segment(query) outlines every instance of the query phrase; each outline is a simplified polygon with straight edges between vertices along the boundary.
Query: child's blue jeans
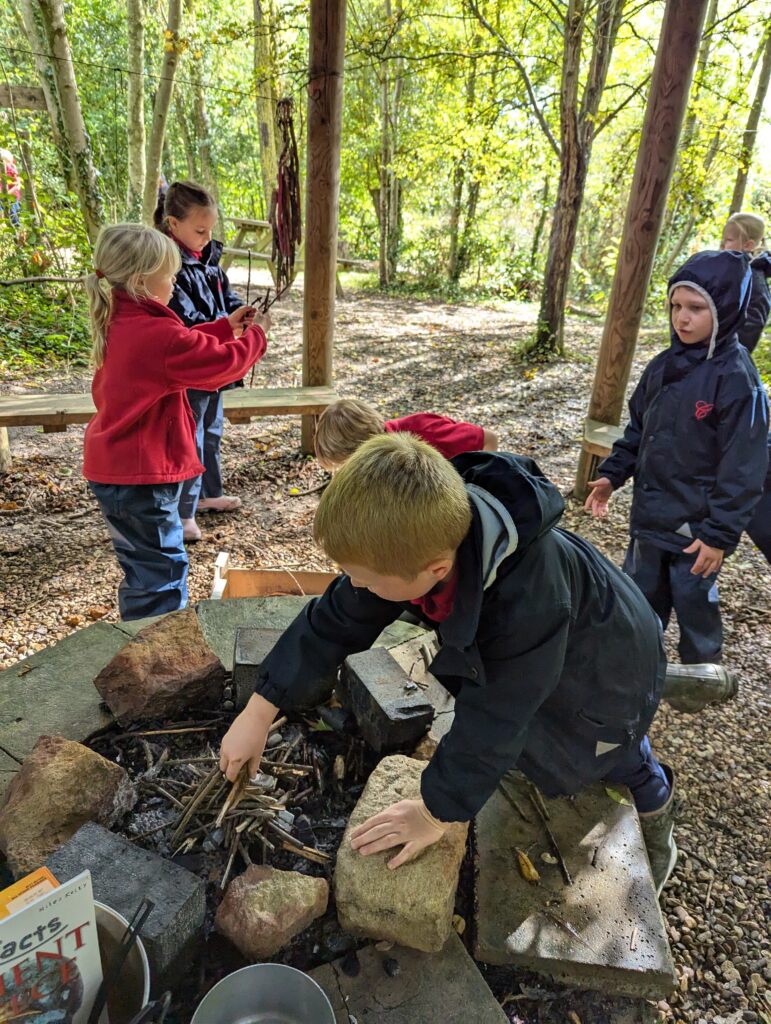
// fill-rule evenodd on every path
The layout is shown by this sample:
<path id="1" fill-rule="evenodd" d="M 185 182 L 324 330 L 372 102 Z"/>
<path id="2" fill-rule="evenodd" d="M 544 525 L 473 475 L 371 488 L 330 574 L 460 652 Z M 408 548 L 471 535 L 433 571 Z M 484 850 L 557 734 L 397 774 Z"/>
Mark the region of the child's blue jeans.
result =
<path id="1" fill-rule="evenodd" d="M 182 528 L 178 507 L 182 483 L 135 485 L 118 485 L 89 482 L 89 486 L 96 498 L 107 523 L 115 552 L 125 576 L 118 589 L 120 615 L 123 620 L 131 620 L 177 610 L 187 606 L 187 586 L 188 560 L 184 545 Z"/>
<path id="2" fill-rule="evenodd" d="M 220 448 L 224 425 L 223 399 L 222 392 L 211 392 L 192 389 L 187 389 L 187 396 L 196 424 L 196 446 L 199 459 L 205 467 L 204 475 L 184 481 L 179 504 L 180 518 L 185 519 L 195 518 L 199 497 L 219 497 L 223 494 L 220 463 Z"/>
<path id="3" fill-rule="evenodd" d="M 647 735 L 638 745 L 626 752 L 623 758 L 602 781 L 626 785 L 631 791 L 638 813 L 649 813 L 663 807 L 670 795 L 670 784 L 663 769 L 653 754 Z"/>
<path id="4" fill-rule="evenodd" d="M 717 584 L 717 572 L 706 578 L 690 574 L 696 555 L 687 555 L 670 552 L 645 541 L 631 540 L 622 568 L 636 583 L 666 628 L 673 610 L 676 614 L 680 630 L 679 654 L 683 664 L 721 663 L 723 635 Z"/>

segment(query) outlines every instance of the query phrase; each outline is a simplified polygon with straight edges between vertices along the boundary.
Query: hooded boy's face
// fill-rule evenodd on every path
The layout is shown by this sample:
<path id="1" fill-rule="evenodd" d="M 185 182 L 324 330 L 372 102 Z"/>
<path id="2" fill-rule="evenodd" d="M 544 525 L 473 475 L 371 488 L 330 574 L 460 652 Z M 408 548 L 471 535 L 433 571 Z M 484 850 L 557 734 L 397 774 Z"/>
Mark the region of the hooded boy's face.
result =
<path id="1" fill-rule="evenodd" d="M 674 289 L 670 300 L 672 325 L 681 342 L 686 345 L 698 344 L 710 340 L 713 329 L 713 316 L 707 300 L 698 292 L 691 288 L 685 286 L 681 286 Z"/>

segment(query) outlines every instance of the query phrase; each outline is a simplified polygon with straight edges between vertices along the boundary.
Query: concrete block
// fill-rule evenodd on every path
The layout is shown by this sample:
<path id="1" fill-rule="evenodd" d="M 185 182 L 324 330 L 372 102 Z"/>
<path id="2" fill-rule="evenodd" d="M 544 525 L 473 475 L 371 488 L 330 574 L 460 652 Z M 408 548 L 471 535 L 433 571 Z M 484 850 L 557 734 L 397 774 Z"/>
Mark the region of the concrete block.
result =
<path id="1" fill-rule="evenodd" d="M 233 670 L 232 683 L 235 703 L 237 711 L 243 709 L 253 693 L 258 667 L 273 647 L 283 632 L 281 629 L 268 629 L 251 627 L 237 627 L 235 637 L 235 648 L 233 656 Z"/>
<path id="2" fill-rule="evenodd" d="M 153 979 L 157 980 L 175 963 L 191 941 L 198 938 L 204 922 L 205 910 L 205 886 L 203 881 L 185 869 L 119 836 L 92 822 L 85 825 L 45 862 L 56 878 L 62 883 L 86 868 L 91 871 L 94 897 L 130 919 L 144 896 L 156 904 L 140 933 L 148 955 Z"/>
<path id="3" fill-rule="evenodd" d="M 372 647 L 384 647 L 389 649 L 413 639 L 418 639 L 430 634 L 424 626 L 405 621 L 401 619 L 397 619 L 383 631 L 373 644 Z"/>
<path id="4" fill-rule="evenodd" d="M 362 736 L 377 752 L 392 750 L 417 741 L 430 728 L 434 715 L 433 706 L 420 687 L 415 684 L 407 673 L 385 648 L 374 648 L 346 658 L 341 671 L 339 689 L 342 703 L 351 709 L 357 720 Z"/>
<path id="5" fill-rule="evenodd" d="M 627 790 L 624 804 L 610 797 L 601 783 L 589 788 L 572 799 L 544 800 L 550 815 L 549 825 L 574 881 L 572 885 L 565 884 L 558 865 L 545 862 L 541 854 L 552 854 L 546 834 L 529 799 L 527 785 L 521 777 L 507 776 L 503 784 L 530 820 L 526 822 L 498 790 L 489 800 L 476 819 L 477 901 L 475 958 L 488 963 L 507 964 L 540 973 L 564 984 L 597 990 L 613 995 L 656 999 L 666 998 L 676 985 L 674 967 L 637 817 Z M 525 881 L 518 870 L 517 849 L 526 851 L 542 877 L 538 886 Z"/>
<path id="6" fill-rule="evenodd" d="M 196 609 L 206 642 L 220 660 L 228 672 L 233 672 L 236 629 L 240 627 L 257 627 L 282 631 L 288 627 L 311 597 L 281 596 L 276 597 L 241 598 L 218 600 L 205 600 L 198 603 Z"/>
<path id="7" fill-rule="evenodd" d="M 339 960 L 315 969 L 309 973 L 325 991 L 335 1011 L 336 1024 L 349 1024 L 353 1018 L 361 1024 L 489 1024 L 506 1024 L 508 1019 L 458 937 L 453 933 L 440 953 L 429 954 L 399 946 L 380 953 L 372 945 L 358 951 L 359 973 L 353 978 L 341 968 Z"/>
<path id="8" fill-rule="evenodd" d="M 94 679 L 127 641 L 127 635 L 115 626 L 99 622 L 78 631 L 0 672 L 0 749 L 22 761 L 32 750 L 41 734 L 54 734 L 82 743 L 95 732 L 111 724 L 114 716 L 101 706 L 101 699 L 93 684 Z"/>

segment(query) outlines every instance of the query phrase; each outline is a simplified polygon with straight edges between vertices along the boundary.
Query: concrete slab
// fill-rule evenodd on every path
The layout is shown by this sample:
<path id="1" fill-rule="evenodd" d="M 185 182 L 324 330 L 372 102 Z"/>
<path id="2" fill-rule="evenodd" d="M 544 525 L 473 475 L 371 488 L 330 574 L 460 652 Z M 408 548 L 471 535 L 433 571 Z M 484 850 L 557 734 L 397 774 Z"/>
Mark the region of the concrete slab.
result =
<path id="1" fill-rule="evenodd" d="M 543 861 L 541 854 L 552 854 L 546 834 L 530 801 L 525 779 L 507 777 L 505 787 L 530 820 L 526 822 L 500 792 L 496 792 L 476 818 L 477 902 L 475 959 L 494 964 L 510 964 L 548 976 L 562 983 L 624 996 L 660 999 L 670 994 L 677 980 L 634 806 L 612 799 L 600 783 L 571 799 L 544 800 L 550 815 L 549 825 L 574 881 L 567 886 L 557 865 Z M 518 868 L 517 850 L 525 850 L 542 877 L 536 886 L 524 880 Z"/>
<path id="2" fill-rule="evenodd" d="M 282 634 L 282 629 L 265 629 L 257 627 L 240 627 L 236 629 L 232 685 L 236 709 L 242 710 L 254 692 L 254 686 L 258 668 Z"/>
<path id="3" fill-rule="evenodd" d="M 93 822 L 88 822 L 47 860 L 47 866 L 61 883 L 86 869 L 91 870 L 94 898 L 117 910 L 130 921 L 141 900 L 147 896 L 155 905 L 140 932 L 150 962 L 151 974 L 155 982 L 174 965 L 203 926 L 205 913 L 205 882 L 185 869 L 115 834 Z"/>
<path id="4" fill-rule="evenodd" d="M 229 673 L 233 671 L 235 638 L 236 630 L 240 627 L 255 627 L 282 630 L 286 629 L 311 597 L 284 596 L 280 597 L 269 597 L 205 600 L 198 603 L 196 608 L 206 641 Z"/>
<path id="5" fill-rule="evenodd" d="M 111 624 L 96 623 L 71 635 L 0 672 L 0 748 L 23 761 L 41 734 L 55 734 L 80 742 L 112 722 L 113 716 L 101 707 L 99 695 L 93 684 L 94 678 L 126 643 L 126 634 Z"/>
<path id="6" fill-rule="evenodd" d="M 372 646 L 390 648 L 414 639 L 421 639 L 427 636 L 428 632 L 424 626 L 399 619 L 387 627 L 376 640 Z"/>
<path id="7" fill-rule="evenodd" d="M 310 974 L 326 992 L 335 1012 L 337 1024 L 348 1024 L 355 1019 L 358 1024 L 506 1024 L 508 1018 L 496 1000 L 459 938 L 453 933 L 440 953 L 429 954 L 397 946 L 381 954 L 372 945 L 358 951 L 359 973 L 353 978 L 343 971 L 338 961 L 313 970 Z"/>

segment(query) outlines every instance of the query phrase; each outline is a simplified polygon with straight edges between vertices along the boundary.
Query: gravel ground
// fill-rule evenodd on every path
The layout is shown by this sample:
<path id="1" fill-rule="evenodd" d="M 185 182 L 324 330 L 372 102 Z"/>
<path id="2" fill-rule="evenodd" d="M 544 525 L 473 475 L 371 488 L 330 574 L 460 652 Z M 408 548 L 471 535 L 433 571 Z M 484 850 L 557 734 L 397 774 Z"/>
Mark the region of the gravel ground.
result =
<path id="1" fill-rule="evenodd" d="M 726 660 L 741 673 L 741 693 L 733 703 L 689 717 L 662 707 L 651 731 L 655 749 L 675 769 L 682 808 L 677 832 L 682 857 L 662 900 L 680 980 L 679 989 L 659 1008 L 661 1020 L 724 1024 L 751 1021 L 771 1023 L 771 939 L 769 935 L 769 810 L 768 679 L 771 660 L 771 570 L 752 544 L 744 540 L 721 574 Z M 533 306 L 469 307 L 352 293 L 338 308 L 335 379 L 341 393 L 373 400 L 387 416 L 426 409 L 472 419 L 498 431 L 502 447 L 534 457 L 565 493 L 571 486 L 601 328 L 569 320 L 567 360 L 544 368 L 513 359 L 515 345 L 527 336 L 537 314 Z M 0 483 L 0 664 L 6 666 L 97 618 L 115 622 L 118 571 L 104 526 L 80 476 L 82 428 L 46 435 L 30 427 L 12 431 L 13 469 Z M 327 567 L 309 536 L 317 494 L 307 494 L 325 478 L 313 462 L 299 455 L 299 422 L 267 419 L 227 428 L 222 452 L 227 489 L 245 500 L 240 514 L 201 516 L 204 539 L 190 551 L 191 600 L 209 596 L 216 553 L 229 550 L 234 565 Z M 279 310 L 268 355 L 257 368 L 254 385 L 298 384 L 301 370 L 301 297 L 295 292 Z M 618 564 L 625 550 L 629 495 L 621 492 L 606 523 L 592 521 L 571 504 L 564 524 L 585 535 Z M 59 369 L 4 381 L 4 393 L 85 390 L 89 384 L 87 373 Z M 665 340 L 662 330 L 644 332 L 631 381 Z"/>

